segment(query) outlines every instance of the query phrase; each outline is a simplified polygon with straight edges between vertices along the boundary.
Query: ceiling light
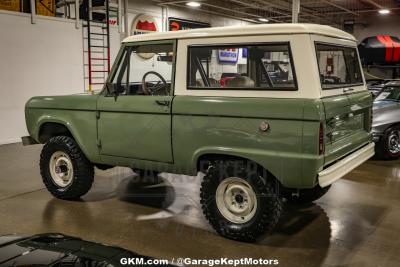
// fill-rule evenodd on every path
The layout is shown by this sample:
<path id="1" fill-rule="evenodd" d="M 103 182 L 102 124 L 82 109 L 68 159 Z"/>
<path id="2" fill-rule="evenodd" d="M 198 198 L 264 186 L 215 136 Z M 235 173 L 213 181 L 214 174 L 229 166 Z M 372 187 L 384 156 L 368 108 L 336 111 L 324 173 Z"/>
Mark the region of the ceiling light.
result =
<path id="1" fill-rule="evenodd" d="M 192 7 L 199 7 L 202 5 L 198 2 L 187 2 L 186 5 Z"/>
<path id="2" fill-rule="evenodd" d="M 390 10 L 388 9 L 382 9 L 378 11 L 380 14 L 389 14 L 390 12 Z"/>
<path id="3" fill-rule="evenodd" d="M 269 20 L 265 18 L 259 18 L 257 19 L 261 22 L 269 22 Z"/>

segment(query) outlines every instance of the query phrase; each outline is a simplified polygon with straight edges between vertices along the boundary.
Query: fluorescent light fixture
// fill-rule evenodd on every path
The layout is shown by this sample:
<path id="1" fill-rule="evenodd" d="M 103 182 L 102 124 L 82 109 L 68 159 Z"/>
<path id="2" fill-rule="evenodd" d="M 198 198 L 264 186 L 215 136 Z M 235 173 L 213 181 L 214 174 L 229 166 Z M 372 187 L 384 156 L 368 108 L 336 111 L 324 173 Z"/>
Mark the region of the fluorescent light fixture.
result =
<path id="1" fill-rule="evenodd" d="M 261 22 L 269 22 L 269 20 L 265 18 L 259 18 L 257 19 Z"/>
<path id="2" fill-rule="evenodd" d="M 195 1 L 191 2 L 187 2 L 186 5 L 192 7 L 199 7 L 202 5 L 198 2 L 193 2 Z"/>
<path id="3" fill-rule="evenodd" d="M 388 9 L 382 9 L 378 11 L 380 14 L 389 14 L 390 12 L 390 10 Z"/>

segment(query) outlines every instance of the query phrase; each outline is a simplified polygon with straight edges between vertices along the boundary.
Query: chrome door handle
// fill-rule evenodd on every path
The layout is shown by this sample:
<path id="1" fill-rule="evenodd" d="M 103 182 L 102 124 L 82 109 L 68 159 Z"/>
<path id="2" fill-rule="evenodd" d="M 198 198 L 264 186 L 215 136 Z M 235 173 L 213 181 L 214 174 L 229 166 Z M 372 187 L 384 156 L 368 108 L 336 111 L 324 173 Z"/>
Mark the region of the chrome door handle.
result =
<path id="1" fill-rule="evenodd" d="M 343 90 L 344 93 L 350 92 L 355 90 L 352 88 L 346 88 L 344 89 Z"/>

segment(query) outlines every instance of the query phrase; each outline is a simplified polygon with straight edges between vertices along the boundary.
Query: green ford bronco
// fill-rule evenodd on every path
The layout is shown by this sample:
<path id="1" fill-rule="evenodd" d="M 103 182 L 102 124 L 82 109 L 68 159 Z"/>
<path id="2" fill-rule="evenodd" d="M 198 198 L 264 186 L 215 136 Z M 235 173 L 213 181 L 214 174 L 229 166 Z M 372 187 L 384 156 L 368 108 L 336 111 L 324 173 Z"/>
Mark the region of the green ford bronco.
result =
<path id="1" fill-rule="evenodd" d="M 354 37 L 342 31 L 326 26 L 307 24 L 276 24 L 202 29 L 131 36 L 125 39 L 102 92 L 73 95 L 33 97 L 26 104 L 26 123 L 30 136 L 22 138 L 25 144 L 40 143 L 44 144 L 40 160 L 40 168 L 45 186 L 55 197 L 63 199 L 77 199 L 90 190 L 94 176 L 94 165 L 100 168 L 124 166 L 134 169 L 190 175 L 204 174 L 201 190 L 201 204 L 205 216 L 219 234 L 235 240 L 253 241 L 271 231 L 276 225 L 281 214 L 283 198 L 290 202 L 312 202 L 327 192 L 331 184 L 374 155 L 374 146 L 370 135 L 372 98 L 366 88 Z"/>

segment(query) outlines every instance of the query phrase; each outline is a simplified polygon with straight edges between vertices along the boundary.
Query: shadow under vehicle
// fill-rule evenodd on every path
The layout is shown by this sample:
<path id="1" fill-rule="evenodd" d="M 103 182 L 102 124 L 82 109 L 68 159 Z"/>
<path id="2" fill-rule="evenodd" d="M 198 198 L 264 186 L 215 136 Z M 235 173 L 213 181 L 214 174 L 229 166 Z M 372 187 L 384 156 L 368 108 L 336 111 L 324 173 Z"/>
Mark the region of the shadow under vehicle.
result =
<path id="1" fill-rule="evenodd" d="M 400 81 L 387 82 L 381 91 L 374 100 L 373 111 L 373 120 L 372 127 L 373 139 L 376 143 L 376 154 L 379 158 L 392 159 L 400 158 Z"/>
<path id="2" fill-rule="evenodd" d="M 49 233 L 30 236 L 8 235 L 0 236 L 0 267 L 13 266 L 43 266 L 64 267 L 68 266 L 79 267 L 93 266 L 102 267 L 125 266 L 174 266 L 167 263 L 159 263 L 163 260 L 159 260 L 149 257 L 140 255 L 122 248 L 83 240 L 79 238 L 56 233 Z M 128 259 L 132 260 L 137 264 L 125 264 Z"/>

